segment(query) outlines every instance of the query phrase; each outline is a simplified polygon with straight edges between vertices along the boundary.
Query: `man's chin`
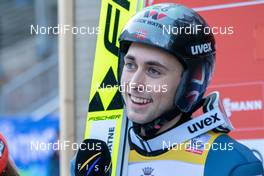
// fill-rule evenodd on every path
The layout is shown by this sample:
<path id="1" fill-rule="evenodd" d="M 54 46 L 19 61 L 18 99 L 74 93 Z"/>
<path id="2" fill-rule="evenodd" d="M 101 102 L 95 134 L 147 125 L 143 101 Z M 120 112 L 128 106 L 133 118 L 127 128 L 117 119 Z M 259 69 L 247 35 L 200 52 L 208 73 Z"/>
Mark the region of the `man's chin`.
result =
<path id="1" fill-rule="evenodd" d="M 147 117 L 141 114 L 140 115 L 138 114 L 133 114 L 135 113 L 131 114 L 133 113 L 127 115 L 128 119 L 132 121 L 133 122 L 140 124 L 145 124 L 146 122 L 145 118 Z"/>

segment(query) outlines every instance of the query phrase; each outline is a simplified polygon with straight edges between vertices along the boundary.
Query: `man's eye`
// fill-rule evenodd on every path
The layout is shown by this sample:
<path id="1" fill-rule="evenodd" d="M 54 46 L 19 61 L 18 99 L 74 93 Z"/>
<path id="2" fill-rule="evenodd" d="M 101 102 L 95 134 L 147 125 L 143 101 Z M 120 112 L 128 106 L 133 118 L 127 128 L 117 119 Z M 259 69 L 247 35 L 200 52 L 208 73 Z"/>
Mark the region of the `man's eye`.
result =
<path id="1" fill-rule="evenodd" d="M 150 74 L 155 75 L 160 75 L 161 73 L 157 70 L 153 68 L 149 68 L 148 71 Z"/>
<path id="2" fill-rule="evenodd" d="M 125 67 L 128 69 L 135 69 L 136 67 L 136 65 L 132 63 L 125 63 Z"/>

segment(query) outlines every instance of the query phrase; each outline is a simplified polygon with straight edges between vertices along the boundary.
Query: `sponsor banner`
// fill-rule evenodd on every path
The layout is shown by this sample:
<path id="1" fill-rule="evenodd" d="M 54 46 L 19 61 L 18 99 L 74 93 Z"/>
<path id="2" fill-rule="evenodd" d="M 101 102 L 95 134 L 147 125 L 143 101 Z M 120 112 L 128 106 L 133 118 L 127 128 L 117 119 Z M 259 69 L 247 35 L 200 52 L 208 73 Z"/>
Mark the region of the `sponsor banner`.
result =
<path id="1" fill-rule="evenodd" d="M 59 124 L 58 117 L 48 116 L 40 120 L 35 120 L 29 117 L 0 117 L 0 131 L 5 137 L 8 143 L 9 153 L 14 161 L 19 170 L 21 176 L 59 176 L 59 155 L 58 146 L 51 147 L 57 142 L 59 133 Z M 57 150 L 54 148 L 57 147 Z"/>
<path id="2" fill-rule="evenodd" d="M 209 92 L 217 89 L 220 93 L 220 98 L 222 99 L 222 103 L 235 129 L 231 134 L 234 137 L 240 139 L 245 139 L 264 138 L 264 110 L 263 106 L 264 98 L 264 83 L 251 83 L 245 84 L 231 84 L 215 86 L 211 86 L 208 91 Z"/>

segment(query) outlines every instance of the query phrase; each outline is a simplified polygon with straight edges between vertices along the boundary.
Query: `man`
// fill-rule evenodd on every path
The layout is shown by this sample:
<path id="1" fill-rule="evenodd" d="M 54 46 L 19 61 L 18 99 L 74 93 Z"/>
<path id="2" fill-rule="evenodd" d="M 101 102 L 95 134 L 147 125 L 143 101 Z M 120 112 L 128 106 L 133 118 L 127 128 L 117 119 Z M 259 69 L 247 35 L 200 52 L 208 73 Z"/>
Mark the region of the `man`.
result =
<path id="1" fill-rule="evenodd" d="M 209 28 L 204 19 L 192 10 L 181 5 L 173 4 L 158 4 L 146 8 L 136 14 L 125 26 L 120 36 L 119 71 L 119 79 L 123 89 L 122 91 L 127 117 L 132 122 L 132 126 L 129 130 L 128 135 L 130 149 L 128 167 L 128 176 L 144 176 L 148 175 L 161 176 L 244 176 L 263 175 L 263 168 L 261 163 L 248 148 L 230 138 L 227 133 L 233 128 L 219 104 L 219 94 L 215 92 L 203 98 L 214 68 L 215 58 L 215 41 L 212 33 L 208 32 Z M 192 117 L 199 109 L 203 110 L 202 115 Z"/>
<path id="2" fill-rule="evenodd" d="M 19 175 L 14 164 L 10 158 L 8 152 L 7 142 L 6 141 L 4 137 L 0 134 L 0 176 L 19 176 Z"/>
<path id="3" fill-rule="evenodd" d="M 201 16 L 192 10 L 178 4 L 158 4 L 144 9 L 138 13 L 128 22 L 120 36 L 120 71 L 121 83 L 125 88 L 123 95 L 127 116 L 134 124 L 129 132 L 129 140 L 131 148 L 129 159 L 128 175 L 157 175 L 161 176 L 174 175 L 227 176 L 231 175 L 238 176 L 263 175 L 262 164 L 248 148 L 230 138 L 226 133 L 231 129 L 227 119 L 227 123 L 210 130 L 189 140 L 184 130 L 179 130 L 191 121 L 191 114 L 201 107 L 205 113 L 214 109 L 207 108 L 209 104 L 214 107 L 213 103 L 218 104 L 218 93 L 213 93 L 207 98 L 203 98 L 214 68 L 215 58 L 215 41 L 212 33 L 208 32 L 209 27 Z M 203 123 L 195 123 L 186 128 L 191 132 L 197 132 L 199 127 L 214 124 L 208 117 Z M 154 91 L 163 86 L 167 91 Z M 210 144 L 212 146 L 206 149 L 206 144 Z M 170 145 L 173 141 L 175 145 Z"/>

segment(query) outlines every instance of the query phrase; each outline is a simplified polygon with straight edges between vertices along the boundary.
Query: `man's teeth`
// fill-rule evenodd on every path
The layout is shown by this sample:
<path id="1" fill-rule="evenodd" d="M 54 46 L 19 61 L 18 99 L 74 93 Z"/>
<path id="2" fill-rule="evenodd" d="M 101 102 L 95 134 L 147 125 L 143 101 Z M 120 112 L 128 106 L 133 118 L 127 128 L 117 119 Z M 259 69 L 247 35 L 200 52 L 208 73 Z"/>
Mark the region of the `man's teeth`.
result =
<path id="1" fill-rule="evenodd" d="M 131 100 L 135 103 L 146 104 L 151 102 L 152 101 L 148 99 L 135 97 L 131 95 Z"/>

